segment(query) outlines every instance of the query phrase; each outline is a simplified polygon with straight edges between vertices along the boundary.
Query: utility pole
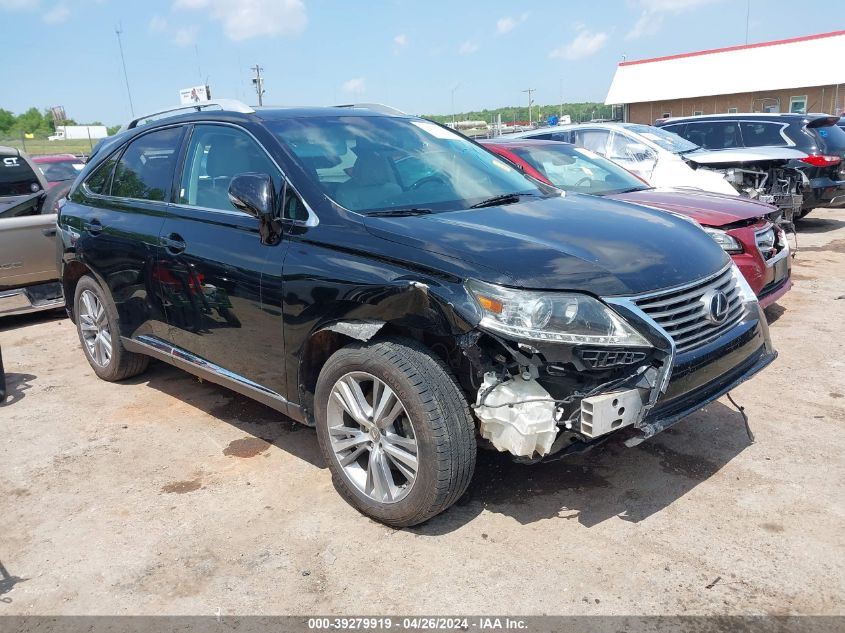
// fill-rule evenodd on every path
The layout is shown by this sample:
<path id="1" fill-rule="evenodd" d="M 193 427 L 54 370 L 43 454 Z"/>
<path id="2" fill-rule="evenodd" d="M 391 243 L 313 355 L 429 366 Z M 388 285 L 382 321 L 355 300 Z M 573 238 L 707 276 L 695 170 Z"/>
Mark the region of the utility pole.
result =
<path id="1" fill-rule="evenodd" d="M 533 126 L 532 113 L 533 100 L 532 96 L 536 89 L 527 89 L 522 91 L 523 92 L 528 94 L 528 99 L 529 121 L 529 127 Z"/>
<path id="2" fill-rule="evenodd" d="M 258 105 L 263 107 L 264 82 L 264 80 L 261 76 L 261 72 L 264 70 L 260 66 L 256 64 L 256 66 L 250 68 L 255 72 L 255 76 L 252 80 L 256 90 L 258 98 Z"/>
<path id="3" fill-rule="evenodd" d="M 122 25 L 119 24 L 115 30 L 118 42 L 123 71 L 129 102 L 131 115 L 134 119 L 134 107 L 132 101 L 131 92 L 128 80 L 128 75 L 127 73 L 121 37 L 122 33 Z"/>

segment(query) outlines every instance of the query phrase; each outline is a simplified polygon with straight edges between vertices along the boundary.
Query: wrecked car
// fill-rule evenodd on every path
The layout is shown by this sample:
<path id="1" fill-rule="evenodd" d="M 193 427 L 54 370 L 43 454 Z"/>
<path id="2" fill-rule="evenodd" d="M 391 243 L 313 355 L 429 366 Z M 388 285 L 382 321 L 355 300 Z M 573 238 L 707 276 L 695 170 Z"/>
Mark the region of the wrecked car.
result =
<path id="1" fill-rule="evenodd" d="M 807 157 L 806 153 L 794 148 L 757 147 L 726 150 L 707 150 L 669 130 L 649 125 L 629 123 L 588 123 L 545 128 L 514 135 L 515 137 L 562 141 L 583 147 L 609 159 L 642 178 L 655 187 L 690 187 L 727 195 L 741 195 L 771 204 L 779 210 L 771 219 L 790 226 L 793 219 L 799 216 L 803 202 L 801 188 L 804 178 L 802 172 L 794 167 L 792 162 Z"/>
<path id="2" fill-rule="evenodd" d="M 134 120 L 102 146 L 77 179 L 60 213 L 61 269 L 68 309 L 90 366 L 101 379 L 114 382 L 143 372 L 152 356 L 257 400 L 302 423 L 313 426 L 338 492 L 360 512 L 392 526 L 415 526 L 448 508 L 464 493 L 472 477 L 478 446 L 491 447 L 526 462 L 565 456 L 622 433 L 629 446 L 653 436 L 757 373 L 776 357 L 756 295 L 722 248 L 696 225 L 683 218 L 623 202 L 562 192 L 532 180 L 491 152 L 443 126 L 381 107 L 253 109 L 236 102 L 214 102 Z"/>
<path id="3" fill-rule="evenodd" d="M 707 149 L 741 151 L 731 159 L 719 158 L 719 150 L 708 160 L 698 162 L 725 174 L 726 179 L 737 187 L 740 193 L 772 203 L 799 219 L 817 207 L 845 207 L 845 133 L 837 127 L 839 117 L 821 114 L 775 113 L 743 113 L 677 117 L 658 121 L 658 125 Z M 751 160 L 747 152 L 765 151 L 765 156 Z"/>
<path id="4" fill-rule="evenodd" d="M 758 201 L 688 188 L 654 188 L 613 162 L 585 149 L 563 142 L 527 139 L 480 141 L 485 146 L 512 163 L 533 178 L 566 191 L 602 196 L 660 209 L 688 217 L 697 222 L 729 254 L 757 295 L 761 306 L 766 307 L 781 298 L 792 286 L 790 249 L 784 230 L 767 219 L 775 210 L 772 206 Z"/>

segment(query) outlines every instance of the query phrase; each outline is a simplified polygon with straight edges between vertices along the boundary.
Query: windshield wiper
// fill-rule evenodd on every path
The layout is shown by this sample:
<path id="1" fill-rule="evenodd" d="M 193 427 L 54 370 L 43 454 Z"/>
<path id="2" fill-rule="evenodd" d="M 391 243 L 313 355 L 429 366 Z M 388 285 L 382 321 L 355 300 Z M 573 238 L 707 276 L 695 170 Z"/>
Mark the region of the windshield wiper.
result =
<path id="1" fill-rule="evenodd" d="M 403 208 L 401 209 L 393 209 L 372 212 L 365 214 L 370 217 L 406 217 L 431 214 L 433 210 L 426 208 Z"/>
<path id="2" fill-rule="evenodd" d="M 519 201 L 520 197 L 527 196 L 534 196 L 537 194 L 515 192 L 491 197 L 470 206 L 469 208 L 480 208 L 515 203 Z"/>

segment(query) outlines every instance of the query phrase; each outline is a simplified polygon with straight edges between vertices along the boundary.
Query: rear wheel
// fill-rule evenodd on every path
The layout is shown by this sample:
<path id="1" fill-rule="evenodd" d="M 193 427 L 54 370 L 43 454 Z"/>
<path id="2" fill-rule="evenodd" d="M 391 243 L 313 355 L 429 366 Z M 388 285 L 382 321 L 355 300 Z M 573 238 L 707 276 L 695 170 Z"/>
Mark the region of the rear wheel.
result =
<path id="1" fill-rule="evenodd" d="M 79 338 L 88 361 L 95 373 L 102 379 L 109 381 L 119 381 L 141 373 L 148 367 L 149 357 L 127 351 L 120 340 L 117 312 L 109 294 L 90 276 L 84 276 L 79 281 L 76 288 L 74 300 L 74 312 Z"/>
<path id="2" fill-rule="evenodd" d="M 476 452 L 474 425 L 465 398 L 445 365 L 415 341 L 396 339 L 367 344 L 353 344 L 338 351 L 328 360 L 319 377 L 315 396 L 318 439 L 338 490 L 349 503 L 368 516 L 392 526 L 403 527 L 419 524 L 451 506 L 466 490 L 474 471 Z"/>

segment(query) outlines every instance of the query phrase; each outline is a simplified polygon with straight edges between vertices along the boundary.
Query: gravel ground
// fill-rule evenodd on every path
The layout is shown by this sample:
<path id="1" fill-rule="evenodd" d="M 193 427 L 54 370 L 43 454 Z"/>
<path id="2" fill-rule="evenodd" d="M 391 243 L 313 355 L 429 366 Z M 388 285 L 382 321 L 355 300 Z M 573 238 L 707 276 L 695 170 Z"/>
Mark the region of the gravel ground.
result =
<path id="1" fill-rule="evenodd" d="M 724 398 L 647 442 L 631 450 L 613 441 L 587 455 L 536 466 L 514 465 L 503 455 L 483 452 L 469 492 L 450 511 L 415 529 L 391 530 L 358 514 L 336 495 L 312 431 L 242 397 L 156 362 L 144 376 L 117 385 L 98 381 L 86 363 L 71 322 L 42 314 L 0 322 L 0 338 L 12 397 L 0 412 L 0 614 L 406 614 L 410 613 L 625 614 L 845 614 L 845 436 L 845 211 L 816 211 L 802 224 L 792 292 L 767 311 L 779 360 L 733 395 L 747 410 L 757 443 L 750 443 L 739 415 Z"/>

